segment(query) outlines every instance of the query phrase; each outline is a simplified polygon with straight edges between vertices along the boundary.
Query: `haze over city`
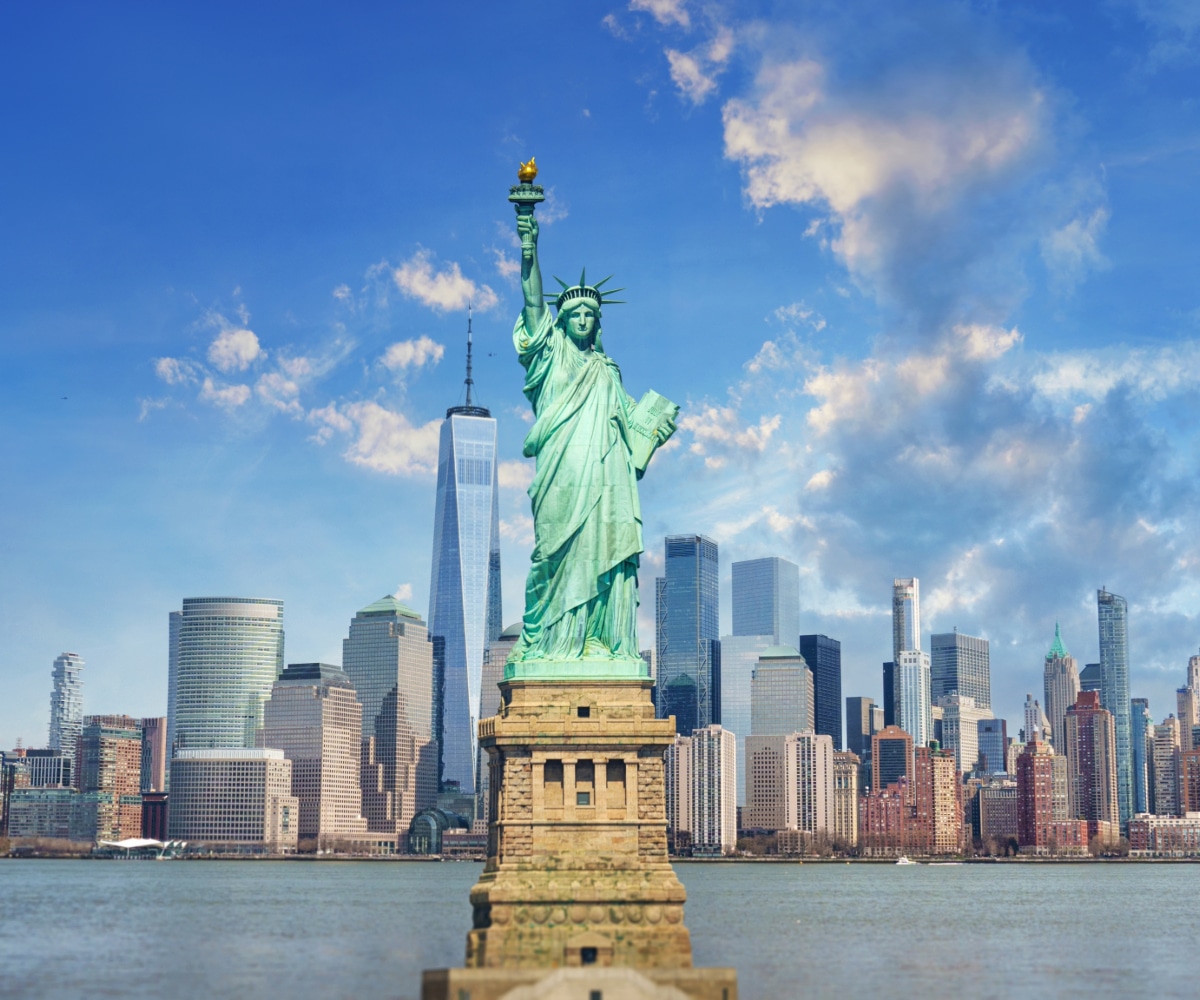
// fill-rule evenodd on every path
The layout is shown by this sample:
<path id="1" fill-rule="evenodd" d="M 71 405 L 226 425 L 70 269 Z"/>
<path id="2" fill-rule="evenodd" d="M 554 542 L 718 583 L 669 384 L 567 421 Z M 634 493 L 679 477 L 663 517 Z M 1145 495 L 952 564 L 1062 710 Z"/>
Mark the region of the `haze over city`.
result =
<path id="1" fill-rule="evenodd" d="M 1165 717 L 1198 637 L 1197 377 L 1195 72 L 1200 26 L 1183 5 L 1115 2 L 1058 12 L 1034 5 L 909 4 L 843 12 L 821 5 L 713 5 L 637 0 L 630 4 L 406 9 L 187 12 L 135 7 L 8 10 L 1 45 L 6 143 L 0 309 L 0 636 L 0 747 L 45 742 L 51 662 L 65 649 L 84 656 L 86 711 L 164 714 L 168 615 L 189 595 L 250 595 L 284 600 L 287 660 L 338 662 L 350 617 L 386 592 L 427 611 L 438 432 L 446 407 L 463 402 L 466 310 L 473 305 L 476 396 L 499 420 L 504 623 L 519 620 L 532 537 L 521 445 L 530 418 L 510 335 L 521 301 L 507 192 L 519 161 L 535 153 L 549 197 L 540 210 L 548 274 L 615 276 L 628 303 L 605 311 L 605 336 L 635 397 L 651 385 L 682 405 L 678 433 L 643 482 L 642 645 L 653 645 L 654 584 L 665 534 L 703 532 L 721 543 L 722 634 L 729 632 L 731 562 L 778 554 L 801 566 L 801 630 L 841 639 L 844 694 L 880 695 L 880 663 L 891 655 L 892 578 L 920 577 L 924 633 L 960 630 L 991 639 L 993 705 L 1014 722 L 1027 690 L 1036 693 L 1056 622 L 1081 663 L 1097 658 L 1096 591 L 1102 585 L 1129 599 L 1130 692 Z"/>

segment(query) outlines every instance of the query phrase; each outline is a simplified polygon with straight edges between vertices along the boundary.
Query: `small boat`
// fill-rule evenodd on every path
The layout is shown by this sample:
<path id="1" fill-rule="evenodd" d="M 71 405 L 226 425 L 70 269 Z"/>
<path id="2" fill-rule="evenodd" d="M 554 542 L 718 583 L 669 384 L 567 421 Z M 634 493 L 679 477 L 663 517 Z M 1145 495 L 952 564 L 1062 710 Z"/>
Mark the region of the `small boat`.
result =
<path id="1" fill-rule="evenodd" d="M 896 862 L 897 865 L 914 865 L 918 863 L 911 860 L 906 856 L 901 855 Z"/>

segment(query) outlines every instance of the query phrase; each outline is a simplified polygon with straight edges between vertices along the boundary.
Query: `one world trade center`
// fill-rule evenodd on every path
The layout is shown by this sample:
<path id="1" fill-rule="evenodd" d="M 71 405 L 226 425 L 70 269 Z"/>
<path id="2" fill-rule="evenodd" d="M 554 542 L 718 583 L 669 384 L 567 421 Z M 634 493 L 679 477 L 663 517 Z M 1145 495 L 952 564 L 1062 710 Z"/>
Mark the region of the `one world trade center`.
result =
<path id="1" fill-rule="evenodd" d="M 448 408 L 441 430 L 437 485 L 430 598 L 429 635 L 434 647 L 436 736 L 440 745 L 441 788 L 457 786 L 463 793 L 475 793 L 477 722 L 480 716 L 481 672 L 485 645 L 501 635 L 502 615 L 498 512 L 497 423 L 488 409 L 472 403 L 471 326 L 468 318 L 466 403 Z"/>

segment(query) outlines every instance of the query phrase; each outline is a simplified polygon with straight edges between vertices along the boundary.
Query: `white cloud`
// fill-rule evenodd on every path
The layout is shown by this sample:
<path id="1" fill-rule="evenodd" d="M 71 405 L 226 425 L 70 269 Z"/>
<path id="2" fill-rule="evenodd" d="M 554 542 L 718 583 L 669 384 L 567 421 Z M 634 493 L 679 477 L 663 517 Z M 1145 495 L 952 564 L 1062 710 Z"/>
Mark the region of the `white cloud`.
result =
<path id="1" fill-rule="evenodd" d="M 138 421 L 141 422 L 146 420 L 151 412 L 164 408 L 170 403 L 168 399 L 141 398 L 139 401 L 139 410 Z"/>
<path id="2" fill-rule="evenodd" d="M 223 329 L 214 340 L 208 350 L 208 360 L 220 371 L 226 373 L 245 370 L 257 359 L 263 356 L 258 338 L 251 330 L 242 328 Z"/>
<path id="3" fill-rule="evenodd" d="M 352 294 L 351 290 L 347 284 L 343 283 L 334 288 L 332 294 L 334 298 L 341 302 L 349 302 L 352 298 Z"/>
<path id="4" fill-rule="evenodd" d="M 804 488 L 807 491 L 812 491 L 828 489 L 834 479 L 836 473 L 828 469 L 822 469 L 812 475 L 808 480 Z"/>
<path id="5" fill-rule="evenodd" d="M 309 412 L 308 419 L 319 427 L 313 439 L 322 444 L 332 439 L 334 432 L 353 435 L 353 439 L 343 456 L 350 462 L 385 474 L 407 476 L 429 475 L 436 472 L 441 420 L 434 420 L 420 426 L 413 425 L 404 414 L 390 410 L 372 401 L 363 401 L 338 406 L 334 404 Z"/>
<path id="6" fill-rule="evenodd" d="M 1200 386 L 1200 342 L 1186 341 L 1154 350 L 1105 349 L 1055 353 L 1039 356 L 1022 376 L 1042 395 L 1057 402 L 1072 403 L 1076 400 L 1100 401 L 1115 389 L 1121 388 L 1153 403 L 1182 392 L 1195 392 Z M 1087 417 L 1089 406 L 1078 419 Z"/>
<path id="7" fill-rule="evenodd" d="M 672 49 L 666 49 L 665 54 L 669 64 L 671 78 L 683 96 L 687 98 L 695 105 L 701 105 L 716 89 L 716 79 L 705 72 L 698 57 Z"/>
<path id="8" fill-rule="evenodd" d="M 1085 279 L 1090 271 L 1105 270 L 1110 264 L 1098 245 L 1110 215 L 1105 207 L 1097 207 L 1085 216 L 1077 217 L 1043 237 L 1041 243 L 1042 258 L 1050 272 L 1054 284 L 1062 291 L 1069 294 Z"/>
<path id="9" fill-rule="evenodd" d="M 526 460 L 508 460 L 500 463 L 497 471 L 500 489 L 509 489 L 526 490 L 532 482 L 534 471 L 533 463 Z"/>
<path id="10" fill-rule="evenodd" d="M 554 187 L 546 187 L 545 192 L 545 200 L 537 210 L 537 218 L 541 224 L 551 225 L 568 217 L 569 213 L 569 207 L 565 201 L 559 197 Z"/>
<path id="11" fill-rule="evenodd" d="M 411 601 L 413 596 L 413 586 L 409 583 L 401 583 L 392 595 L 399 601 Z"/>
<path id="12" fill-rule="evenodd" d="M 778 414 L 761 417 L 757 425 L 740 426 L 738 412 L 732 407 L 720 407 L 709 404 L 701 406 L 696 412 L 687 412 L 678 420 L 678 429 L 692 434 L 693 442 L 689 450 L 694 454 L 706 457 L 706 465 L 713 470 L 724 466 L 729 457 L 763 452 L 774 433 L 780 426 L 781 418 Z"/>
<path id="13" fill-rule="evenodd" d="M 298 401 L 299 384 L 282 372 L 271 372 L 261 376 L 255 386 L 256 394 L 267 404 L 295 416 L 303 416 L 303 410 Z"/>
<path id="14" fill-rule="evenodd" d="M 517 514 L 510 518 L 500 520 L 500 530 L 501 536 L 519 545 L 528 547 L 533 545 L 535 540 L 533 520 L 529 515 Z"/>
<path id="15" fill-rule="evenodd" d="M 402 372 L 409 368 L 419 368 L 427 364 L 436 365 L 444 355 L 444 346 L 434 341 L 425 334 L 416 339 L 397 342 L 388 347 L 381 359 L 381 363 L 390 370 Z"/>
<path id="16" fill-rule="evenodd" d="M 519 277 L 521 270 L 521 264 L 517 259 L 499 248 L 492 248 L 497 272 L 505 279 L 513 279 Z"/>
<path id="17" fill-rule="evenodd" d="M 666 25 L 674 24 L 684 28 L 690 27 L 690 17 L 687 7 L 687 0 L 630 0 L 629 5 L 630 10 L 650 13 L 659 24 Z"/>
<path id="18" fill-rule="evenodd" d="M 207 402 L 227 410 L 231 411 L 243 405 L 250 399 L 251 393 L 250 387 L 244 384 L 226 385 L 216 385 L 211 377 L 204 377 L 201 390 L 198 398 L 202 401 Z"/>
<path id="19" fill-rule="evenodd" d="M 785 306 L 781 306 L 775 309 L 772 315 L 775 320 L 781 324 L 804 324 L 819 332 L 826 326 L 826 322 L 821 315 L 801 301 L 797 301 Z"/>
<path id="20" fill-rule="evenodd" d="M 155 372 L 158 378 L 170 385 L 190 384 L 197 381 L 197 366 L 188 360 L 166 357 L 155 359 Z"/>
<path id="21" fill-rule="evenodd" d="M 463 275 L 457 262 L 449 262 L 441 271 L 435 271 L 431 253 L 421 248 L 407 261 L 393 271 L 393 280 L 402 293 L 439 312 L 462 310 L 470 303 L 480 312 L 493 308 L 499 299 L 489 286 L 477 283 Z"/>
<path id="22" fill-rule="evenodd" d="M 950 237 L 936 228 L 926 233 L 920 223 L 932 219 L 955 221 L 954 214 L 963 198 L 980 186 L 1005 183 L 1030 160 L 1044 137 L 1044 97 L 1018 68 L 993 68 L 975 81 L 935 67 L 909 71 L 912 78 L 893 82 L 882 96 L 830 92 L 825 64 L 813 59 L 765 63 L 758 73 L 754 97 L 729 100 L 723 108 L 725 155 L 744 166 L 746 196 L 759 210 L 782 204 L 806 205 L 819 211 L 834 228 L 833 249 L 856 276 L 876 278 L 890 269 L 907 266 L 914 247 L 926 254 Z M 959 226 L 941 227 L 957 234 Z"/>

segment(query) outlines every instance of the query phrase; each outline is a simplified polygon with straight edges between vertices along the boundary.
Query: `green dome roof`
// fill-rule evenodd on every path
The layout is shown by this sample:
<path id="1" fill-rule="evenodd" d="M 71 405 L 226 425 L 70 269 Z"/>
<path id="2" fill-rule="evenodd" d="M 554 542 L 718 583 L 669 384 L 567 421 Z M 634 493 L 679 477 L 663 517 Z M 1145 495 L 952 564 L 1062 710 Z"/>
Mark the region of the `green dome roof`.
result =
<path id="1" fill-rule="evenodd" d="M 358 615 L 397 615 L 413 619 L 420 620 L 420 615 L 415 611 L 404 604 L 392 595 L 386 595 L 378 600 L 359 611 Z"/>
<path id="2" fill-rule="evenodd" d="M 500 638 L 518 638 L 522 632 L 523 622 L 518 622 L 507 627 L 501 633 Z"/>
<path id="3" fill-rule="evenodd" d="M 786 645 L 771 646 L 760 654 L 760 659 L 791 658 L 798 658 L 803 659 L 802 655 L 795 647 Z"/>

